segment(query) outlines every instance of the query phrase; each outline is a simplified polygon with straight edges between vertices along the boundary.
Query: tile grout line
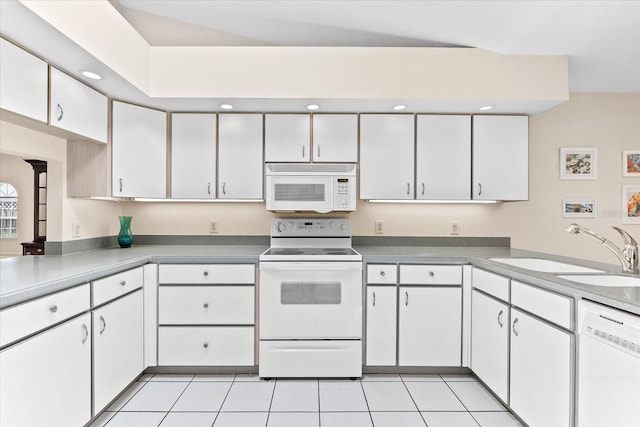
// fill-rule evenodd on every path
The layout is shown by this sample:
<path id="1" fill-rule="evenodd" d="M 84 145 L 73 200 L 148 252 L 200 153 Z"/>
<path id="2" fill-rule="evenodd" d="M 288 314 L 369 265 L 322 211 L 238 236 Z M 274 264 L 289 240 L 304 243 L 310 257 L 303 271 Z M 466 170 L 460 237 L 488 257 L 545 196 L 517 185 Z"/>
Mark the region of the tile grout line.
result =
<path id="1" fill-rule="evenodd" d="M 149 382 L 155 375 L 153 375 L 146 381 L 136 381 L 136 383 L 138 382 L 142 382 L 143 384 L 135 393 L 124 402 L 118 410 L 116 410 L 114 414 L 102 427 L 107 427 L 107 426 L 122 410 L 126 404 L 130 402 L 133 397 L 137 395 Z M 108 412 L 108 408 L 103 412 L 103 413 Z"/>
<path id="2" fill-rule="evenodd" d="M 195 377 L 195 374 L 194 374 L 178 397 L 165 414 L 164 416 L 158 425 L 159 426 L 163 423 L 166 418 L 173 408 L 177 403 L 189 387 L 189 386 L 193 381 Z"/>
<path id="3" fill-rule="evenodd" d="M 237 376 L 235 373 L 225 396 L 221 403 L 219 408 L 214 419 L 213 423 L 211 427 L 213 427 L 218 419 L 218 417 L 219 417 L 225 402 L 232 388 L 236 381 Z"/>
<path id="4" fill-rule="evenodd" d="M 417 411 L 423 421 L 424 425 L 428 427 L 428 425 L 415 401 L 415 400 L 408 387 L 402 375 L 400 375 L 400 379 L 402 382 L 416 408 Z"/>
<path id="5" fill-rule="evenodd" d="M 374 423 L 370 408 L 365 390 L 364 391 L 364 387 L 362 379 L 358 380 L 358 381 L 361 387 L 363 393 L 364 399 L 365 397 L 365 402 L 367 406 L 367 411 L 369 415 L 371 421 L 371 425 L 374 426 Z"/>
<path id="6" fill-rule="evenodd" d="M 275 393 L 278 381 L 278 380 L 279 379 L 275 378 L 271 397 L 269 406 L 267 414 L 267 418 L 265 423 L 265 427 L 268 425 L 269 419 L 271 414 L 271 410 L 273 402 L 274 396 L 275 398 Z"/>
<path id="7" fill-rule="evenodd" d="M 454 395 L 465 409 L 468 414 L 469 414 L 479 427 L 482 427 L 478 421 L 476 419 L 471 413 L 471 412 L 467 407 L 462 401 L 460 398 L 451 387 L 447 381 L 441 376 L 443 375 L 439 375 L 443 381 L 449 389 Z"/>

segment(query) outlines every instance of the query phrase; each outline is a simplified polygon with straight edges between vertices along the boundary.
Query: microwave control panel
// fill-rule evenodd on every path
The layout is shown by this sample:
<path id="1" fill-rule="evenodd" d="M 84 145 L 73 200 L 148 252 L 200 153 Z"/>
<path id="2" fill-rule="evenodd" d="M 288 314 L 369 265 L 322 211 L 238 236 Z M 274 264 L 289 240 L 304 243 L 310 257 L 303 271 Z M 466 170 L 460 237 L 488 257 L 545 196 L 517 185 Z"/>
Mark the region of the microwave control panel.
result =
<path id="1" fill-rule="evenodd" d="M 355 191 L 355 185 L 352 181 L 353 177 L 336 177 L 334 183 L 334 209 L 339 210 L 351 210 L 355 208 L 355 194 L 352 193 Z"/>

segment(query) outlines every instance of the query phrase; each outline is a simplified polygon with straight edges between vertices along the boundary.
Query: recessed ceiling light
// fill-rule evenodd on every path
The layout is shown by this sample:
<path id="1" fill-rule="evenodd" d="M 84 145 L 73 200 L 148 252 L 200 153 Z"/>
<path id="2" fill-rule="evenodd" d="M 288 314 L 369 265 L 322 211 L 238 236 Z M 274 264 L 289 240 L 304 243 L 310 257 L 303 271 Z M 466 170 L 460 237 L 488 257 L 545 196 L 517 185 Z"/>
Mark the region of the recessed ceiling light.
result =
<path id="1" fill-rule="evenodd" d="M 486 106 L 482 106 L 478 109 L 481 111 L 487 111 L 491 110 L 496 107 L 493 105 L 484 105 Z"/>
<path id="2" fill-rule="evenodd" d="M 89 79 L 98 80 L 102 79 L 103 78 L 99 75 L 90 71 L 82 71 L 81 74 Z"/>
<path id="3" fill-rule="evenodd" d="M 305 107 L 309 110 L 317 110 L 321 107 L 319 105 L 315 104 L 310 104 Z"/>
<path id="4" fill-rule="evenodd" d="M 396 105 L 392 107 L 394 109 L 392 110 L 400 111 L 406 109 L 406 105 L 403 105 L 399 104 L 401 105 Z"/>
<path id="5" fill-rule="evenodd" d="M 234 108 L 233 105 L 229 104 L 220 104 L 220 108 L 224 109 L 225 110 L 230 110 Z"/>

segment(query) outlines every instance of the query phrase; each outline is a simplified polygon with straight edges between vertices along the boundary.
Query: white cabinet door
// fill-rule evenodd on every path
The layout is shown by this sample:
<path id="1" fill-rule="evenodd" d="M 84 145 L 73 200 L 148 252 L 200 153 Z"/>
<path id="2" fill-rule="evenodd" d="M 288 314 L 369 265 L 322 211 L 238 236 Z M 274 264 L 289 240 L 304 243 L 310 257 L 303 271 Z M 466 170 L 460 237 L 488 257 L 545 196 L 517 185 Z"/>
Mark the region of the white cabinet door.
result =
<path id="1" fill-rule="evenodd" d="M 365 364 L 369 366 L 396 366 L 396 323 L 397 289 L 395 286 L 367 286 L 366 336 L 366 360 Z"/>
<path id="2" fill-rule="evenodd" d="M 0 425 L 16 427 L 33 427 L 83 426 L 91 417 L 91 314 L 87 313 L 71 320 L 0 352 Z"/>
<path id="3" fill-rule="evenodd" d="M 259 114 L 219 114 L 219 134 L 218 138 L 219 162 L 218 199 L 263 199 L 263 178 L 264 174 L 263 155 L 263 116 Z"/>
<path id="4" fill-rule="evenodd" d="M 473 116 L 473 177 L 472 198 L 478 200 L 528 200 L 528 116 Z"/>
<path id="5" fill-rule="evenodd" d="M 444 200 L 470 200 L 471 192 L 471 117 L 462 115 L 417 115 L 416 174 L 416 199 Z"/>
<path id="6" fill-rule="evenodd" d="M 310 158 L 310 117 L 308 114 L 265 114 L 265 162 L 308 162 Z"/>
<path id="7" fill-rule="evenodd" d="M 399 290 L 399 333 L 398 362 L 399 366 L 461 366 L 462 320 L 462 288 L 418 287 L 407 287 L 401 286 Z"/>
<path id="8" fill-rule="evenodd" d="M 0 39 L 0 108 L 47 123 L 48 81 L 48 64 L 4 39 Z"/>
<path id="9" fill-rule="evenodd" d="M 471 322 L 471 369 L 492 391 L 506 403 L 508 402 L 509 379 L 508 381 L 509 358 L 509 309 L 508 305 L 485 295 L 474 289 L 472 293 Z"/>
<path id="10" fill-rule="evenodd" d="M 112 196 L 117 197 L 135 197 L 166 198 L 166 113 L 160 111 L 120 102 L 113 101 L 112 144 Z"/>
<path id="11" fill-rule="evenodd" d="M 143 371 L 143 293 L 141 289 L 129 295 L 120 298 L 93 311 L 93 359 L 94 381 L 93 385 L 94 395 L 94 415 L 100 411 Z"/>
<path id="12" fill-rule="evenodd" d="M 313 162 L 357 162 L 358 122 L 357 114 L 317 114 L 312 117 L 313 129 Z"/>
<path id="13" fill-rule="evenodd" d="M 410 115 L 395 115 L 363 114 L 360 118 L 360 199 L 414 199 L 414 117 Z"/>
<path id="14" fill-rule="evenodd" d="M 571 335 L 559 329 L 512 308 L 511 313 L 511 350 L 510 373 L 510 408 L 531 427 L 568 427 L 572 425 L 572 355 L 573 341 Z"/>
<path id="15" fill-rule="evenodd" d="M 187 198 L 214 199 L 216 195 L 216 114 L 185 114 L 173 113 L 172 117 L 171 168 L 171 198 Z"/>
<path id="16" fill-rule="evenodd" d="M 103 143 L 107 143 L 108 100 L 105 96 L 64 73 L 52 67 L 50 75 L 50 95 L 49 122 L 52 126 L 67 130 Z"/>

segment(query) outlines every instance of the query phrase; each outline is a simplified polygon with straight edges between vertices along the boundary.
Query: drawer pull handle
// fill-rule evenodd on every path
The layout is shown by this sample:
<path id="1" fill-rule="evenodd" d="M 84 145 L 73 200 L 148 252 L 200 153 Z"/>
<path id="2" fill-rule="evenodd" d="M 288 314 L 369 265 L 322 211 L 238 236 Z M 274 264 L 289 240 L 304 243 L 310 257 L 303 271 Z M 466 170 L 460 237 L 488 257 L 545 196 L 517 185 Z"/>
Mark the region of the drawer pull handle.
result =
<path id="1" fill-rule="evenodd" d="M 513 320 L 512 328 L 513 332 L 516 337 L 519 335 L 518 332 L 517 328 L 518 318 L 517 318 Z"/>
<path id="2" fill-rule="evenodd" d="M 101 316 L 99 317 L 101 324 L 101 328 L 99 332 L 102 335 L 106 328 L 106 322 L 103 316 Z"/>
<path id="3" fill-rule="evenodd" d="M 500 310 L 499 314 L 498 312 L 497 321 L 498 323 L 501 328 L 503 327 L 503 319 L 502 321 L 503 314 L 503 310 Z"/>
<path id="4" fill-rule="evenodd" d="M 205 342 L 203 345 L 203 346 L 205 349 L 208 348 L 209 344 Z"/>
<path id="5" fill-rule="evenodd" d="M 385 277 L 386 275 L 385 271 L 383 270 L 381 270 L 379 274 L 380 274 L 381 277 Z"/>
<path id="6" fill-rule="evenodd" d="M 376 295 L 374 291 L 372 294 L 372 304 L 375 308 L 376 304 Z"/>
<path id="7" fill-rule="evenodd" d="M 83 333 L 82 344 L 84 344 L 87 340 L 89 336 L 89 333 L 88 328 L 86 324 L 82 324 L 82 329 Z"/>
<path id="8" fill-rule="evenodd" d="M 203 307 L 206 309 L 208 309 L 209 305 L 208 303 L 204 303 Z"/>
<path id="9" fill-rule="evenodd" d="M 64 115 L 64 111 L 62 106 L 58 103 L 56 108 L 57 116 L 57 120 L 59 123 L 62 119 Z"/>
<path id="10" fill-rule="evenodd" d="M 435 275 L 436 274 L 432 271 L 431 271 L 428 273 L 429 277 L 434 277 Z"/>
<path id="11" fill-rule="evenodd" d="M 204 271 L 203 274 L 206 278 L 209 274 L 209 272 L 208 271 Z"/>
<path id="12" fill-rule="evenodd" d="M 408 306 L 409 300 L 408 290 L 407 292 L 406 290 L 405 295 L 405 306 Z"/>
<path id="13" fill-rule="evenodd" d="M 126 284 L 126 280 L 122 280 L 120 283 L 121 286 L 125 286 Z"/>
<path id="14" fill-rule="evenodd" d="M 58 306 L 54 304 L 49 307 L 50 312 L 52 313 L 56 313 L 58 309 Z"/>

